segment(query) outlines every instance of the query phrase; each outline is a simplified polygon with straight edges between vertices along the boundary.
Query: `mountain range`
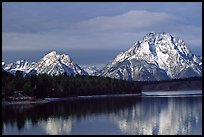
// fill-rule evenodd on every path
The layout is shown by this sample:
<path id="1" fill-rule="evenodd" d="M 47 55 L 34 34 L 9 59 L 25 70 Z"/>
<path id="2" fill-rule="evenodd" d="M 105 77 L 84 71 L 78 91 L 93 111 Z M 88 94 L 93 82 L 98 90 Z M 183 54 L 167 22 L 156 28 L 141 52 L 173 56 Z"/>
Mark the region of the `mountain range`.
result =
<path id="1" fill-rule="evenodd" d="M 2 69 L 13 74 L 18 70 L 23 72 L 24 76 L 35 74 L 41 74 L 45 73 L 52 76 L 61 74 L 65 73 L 68 75 L 87 75 L 108 77 L 126 80 L 141 81 L 152 81 L 165 80 L 179 78 L 184 78 L 196 76 L 202 76 L 202 58 L 193 54 L 187 46 L 184 41 L 169 34 L 164 32 L 162 33 L 158 33 L 150 32 L 144 36 L 142 40 L 135 43 L 126 51 L 122 52 L 115 57 L 112 62 L 108 64 L 100 70 L 93 66 L 89 67 L 87 66 L 81 67 L 74 62 L 72 58 L 68 55 L 63 54 L 61 55 L 56 52 L 57 51 L 52 51 L 44 56 L 39 61 L 35 62 L 29 63 L 25 60 L 19 60 L 14 63 L 8 64 L 2 61 Z"/>
<path id="2" fill-rule="evenodd" d="M 55 51 L 51 51 L 51 52 L 47 54 L 37 62 L 36 63 L 34 62 L 30 64 L 27 61 L 23 60 L 16 61 L 16 63 L 12 63 L 7 65 L 3 62 L 2 61 L 2 66 L 4 70 L 12 73 L 15 74 L 15 71 L 19 70 L 19 71 L 23 72 L 24 75 L 38 74 L 42 74 L 45 73 L 52 76 L 57 75 L 59 75 L 65 73 L 68 75 L 87 75 L 89 74 L 85 71 L 71 59 L 69 55 L 62 54 L 62 55 L 59 54 Z"/>

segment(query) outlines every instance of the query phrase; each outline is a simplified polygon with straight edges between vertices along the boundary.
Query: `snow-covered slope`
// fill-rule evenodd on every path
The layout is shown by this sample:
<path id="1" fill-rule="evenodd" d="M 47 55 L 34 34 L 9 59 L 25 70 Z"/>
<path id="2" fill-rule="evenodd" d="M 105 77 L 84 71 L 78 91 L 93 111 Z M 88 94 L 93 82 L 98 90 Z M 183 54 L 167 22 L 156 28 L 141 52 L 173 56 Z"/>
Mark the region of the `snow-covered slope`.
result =
<path id="1" fill-rule="evenodd" d="M 56 51 L 52 51 L 46 55 L 35 64 L 34 69 L 39 74 L 45 73 L 49 75 L 57 75 L 65 73 L 69 75 L 77 75 L 75 74 L 83 75 L 87 75 L 87 73 L 82 69 L 71 59 L 69 55 L 61 54 L 63 55 L 58 54 Z"/>
<path id="2" fill-rule="evenodd" d="M 17 61 L 16 63 L 12 63 L 7 65 L 3 62 L 2 63 L 2 68 L 7 71 L 10 72 L 15 73 L 16 70 L 22 71 L 26 73 L 27 75 L 36 74 L 41 74 L 45 73 L 49 75 L 57 75 L 65 73 L 68 75 L 77 75 L 75 74 L 84 75 L 88 75 L 88 73 L 86 72 L 72 60 L 69 56 L 64 54 L 62 55 L 58 54 L 56 51 L 52 51 L 46 55 L 36 63 L 29 64 L 27 61 L 23 60 Z"/>
<path id="3" fill-rule="evenodd" d="M 34 62 L 30 64 L 25 60 L 19 60 L 14 63 L 7 64 L 4 62 L 2 62 L 2 67 L 5 71 L 10 72 L 13 74 L 15 74 L 15 73 L 17 70 L 23 72 L 25 74 L 32 70 L 34 65 L 35 65 L 35 62 Z"/>
<path id="4" fill-rule="evenodd" d="M 94 76 L 98 74 L 99 70 L 96 66 L 82 66 L 82 67 L 84 70 L 85 71 L 90 75 Z"/>
<path id="5" fill-rule="evenodd" d="M 195 76 L 202 76 L 202 58 L 198 57 L 191 52 L 186 45 L 183 40 L 176 38 L 169 34 L 164 32 L 162 33 L 154 33 L 153 32 L 146 34 L 143 38 L 143 40 L 133 44 L 131 48 L 128 50 L 119 54 L 111 63 L 106 65 L 101 71 L 99 75 L 104 76 L 115 78 L 130 80 L 137 80 L 141 81 L 152 80 L 163 80 L 175 78 L 181 78 Z"/>

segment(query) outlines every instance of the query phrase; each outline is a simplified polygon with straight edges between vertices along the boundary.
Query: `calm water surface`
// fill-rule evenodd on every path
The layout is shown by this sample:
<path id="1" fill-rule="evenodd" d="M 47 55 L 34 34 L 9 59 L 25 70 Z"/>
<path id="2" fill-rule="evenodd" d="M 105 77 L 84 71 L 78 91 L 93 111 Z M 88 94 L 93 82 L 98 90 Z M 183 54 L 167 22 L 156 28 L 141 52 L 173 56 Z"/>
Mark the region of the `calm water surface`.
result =
<path id="1" fill-rule="evenodd" d="M 2 134 L 46 134 L 50 135 L 63 134 L 125 134 L 137 135 L 150 134 L 202 134 L 202 96 L 197 96 L 191 97 L 186 97 L 116 97 L 102 98 L 82 99 L 48 103 L 44 104 L 26 105 L 11 105 L 2 107 Z"/>

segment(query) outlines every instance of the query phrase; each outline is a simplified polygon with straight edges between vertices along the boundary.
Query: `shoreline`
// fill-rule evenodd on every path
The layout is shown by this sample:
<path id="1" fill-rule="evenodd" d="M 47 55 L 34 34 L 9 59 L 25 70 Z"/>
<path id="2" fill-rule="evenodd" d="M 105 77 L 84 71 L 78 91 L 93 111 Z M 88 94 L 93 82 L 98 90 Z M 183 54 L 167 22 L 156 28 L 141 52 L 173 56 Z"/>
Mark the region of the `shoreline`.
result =
<path id="1" fill-rule="evenodd" d="M 29 100 L 21 101 L 2 101 L 2 105 L 11 105 L 24 104 L 39 104 L 48 103 L 49 101 L 42 99 L 38 99 L 35 101 L 27 101 Z"/>
<path id="2" fill-rule="evenodd" d="M 141 93 L 143 97 L 144 96 L 174 96 L 189 95 L 202 95 L 202 90 L 195 90 L 189 91 L 183 90 L 181 91 L 148 91 L 150 92 L 146 91 Z"/>
<path id="3" fill-rule="evenodd" d="M 83 99 L 99 98 L 103 98 L 116 97 L 122 97 L 135 96 L 139 96 L 143 95 L 140 93 L 138 94 L 117 94 L 103 95 L 99 95 L 85 96 L 81 96 L 71 97 L 57 98 L 43 98 L 46 100 L 50 102 L 61 101 L 68 100 Z"/>
<path id="4" fill-rule="evenodd" d="M 27 101 L 29 100 L 21 101 L 3 101 L 2 99 L 2 105 L 9 105 L 26 104 L 42 104 L 51 102 L 64 101 L 68 100 L 85 99 L 92 99 L 101 98 L 118 97 L 126 97 L 131 96 L 131 97 L 135 96 L 142 97 L 160 97 L 164 96 L 166 97 L 177 96 L 177 97 L 185 95 L 191 96 L 196 95 L 201 95 L 202 97 L 202 90 L 194 90 L 192 91 L 160 91 L 154 92 L 156 91 L 143 92 L 136 94 L 117 94 L 105 95 L 101 95 L 83 96 L 70 97 L 56 98 L 48 98 L 38 99 L 34 101 Z"/>
<path id="5" fill-rule="evenodd" d="M 111 94 L 113 95 L 101 95 L 85 96 L 81 96 L 71 97 L 55 98 L 50 98 L 38 99 L 35 101 L 27 101 L 29 100 L 23 101 L 3 101 L 2 99 L 2 105 L 10 105 L 25 104 L 42 104 L 51 102 L 64 101 L 69 100 L 84 99 L 97 98 L 101 98 L 116 97 L 121 97 L 136 96 L 141 96 L 141 94 L 123 94 L 119 95 L 115 94 Z"/>

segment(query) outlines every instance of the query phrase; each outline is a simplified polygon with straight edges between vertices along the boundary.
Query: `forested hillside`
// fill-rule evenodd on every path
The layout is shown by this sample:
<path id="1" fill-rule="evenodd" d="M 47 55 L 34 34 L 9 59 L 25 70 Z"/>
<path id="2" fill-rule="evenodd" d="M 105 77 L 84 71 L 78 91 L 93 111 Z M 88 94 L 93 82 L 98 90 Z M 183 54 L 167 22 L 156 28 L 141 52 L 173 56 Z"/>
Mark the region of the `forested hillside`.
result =
<path id="1" fill-rule="evenodd" d="M 25 77 L 24 78 L 20 71 L 17 71 L 15 76 L 7 72 L 2 69 L 2 97 L 7 97 L 11 95 L 16 91 L 23 91 L 25 95 L 34 96 L 38 98 L 51 97 L 63 97 L 80 96 L 93 95 L 116 94 L 125 94 L 140 93 L 141 91 L 141 86 L 138 82 L 132 81 L 128 81 L 103 77 L 91 76 L 85 76 L 81 75 L 71 76 L 64 74 L 57 76 L 50 76 L 46 74 L 33 75 Z"/>

